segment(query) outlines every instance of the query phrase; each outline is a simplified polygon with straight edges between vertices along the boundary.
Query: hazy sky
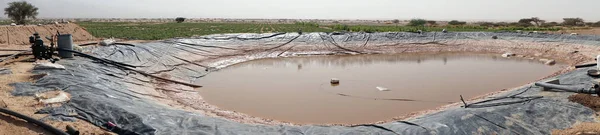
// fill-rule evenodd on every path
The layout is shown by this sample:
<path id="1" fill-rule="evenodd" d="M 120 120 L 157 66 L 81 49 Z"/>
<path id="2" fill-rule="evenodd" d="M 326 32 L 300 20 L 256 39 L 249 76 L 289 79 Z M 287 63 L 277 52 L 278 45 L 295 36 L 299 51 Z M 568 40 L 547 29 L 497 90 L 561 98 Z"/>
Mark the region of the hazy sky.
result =
<path id="1" fill-rule="evenodd" d="M 420 18 L 436 20 L 447 20 L 451 19 L 472 20 L 515 21 L 520 18 L 536 16 L 542 19 L 558 21 L 565 17 L 580 17 L 588 21 L 596 21 L 600 20 L 599 10 L 600 0 L 26 0 L 39 8 L 39 17 L 46 18 L 171 18 L 180 16 L 190 18 L 281 18 L 304 19 L 403 19 Z M 0 8 L 5 8 L 7 3 L 16 0 L 2 0 Z"/>

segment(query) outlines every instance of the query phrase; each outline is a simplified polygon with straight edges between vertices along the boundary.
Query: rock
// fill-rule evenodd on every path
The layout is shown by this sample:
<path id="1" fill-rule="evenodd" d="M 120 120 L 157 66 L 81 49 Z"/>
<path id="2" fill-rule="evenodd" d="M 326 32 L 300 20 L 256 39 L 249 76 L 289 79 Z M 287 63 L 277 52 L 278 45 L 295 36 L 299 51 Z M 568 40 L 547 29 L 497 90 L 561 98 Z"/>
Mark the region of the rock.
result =
<path id="1" fill-rule="evenodd" d="M 82 52 L 83 50 L 83 48 L 82 47 L 78 45 L 74 45 L 73 48 L 74 51 Z"/>
<path id="2" fill-rule="evenodd" d="M 67 92 L 60 91 L 58 95 L 55 97 L 47 99 L 41 100 L 40 101 L 41 103 L 46 104 L 60 103 L 69 101 L 70 99 L 70 94 L 66 93 Z"/>
<path id="3" fill-rule="evenodd" d="M 43 63 L 39 63 L 34 66 L 34 70 L 45 69 L 56 69 L 63 70 L 66 68 L 62 65 L 54 63 L 45 62 Z"/>
<path id="4" fill-rule="evenodd" d="M 496 36 L 492 36 L 492 39 L 498 39 L 498 37 Z"/>
<path id="5" fill-rule="evenodd" d="M 37 24 L 37 26 L 42 26 L 42 24 Z"/>
<path id="6" fill-rule="evenodd" d="M 16 26 L 18 24 L 14 23 L 9 24 L 12 26 Z"/>
<path id="7" fill-rule="evenodd" d="M 330 83 L 333 84 L 339 84 L 339 82 L 340 82 L 338 78 L 331 78 L 331 79 Z"/>
<path id="8" fill-rule="evenodd" d="M 511 57 L 516 55 L 513 53 L 505 53 L 501 55 L 503 56 L 501 57 Z"/>
<path id="9" fill-rule="evenodd" d="M 572 33 L 570 34 L 571 36 L 576 35 L 580 35 L 577 33 Z"/>
<path id="10" fill-rule="evenodd" d="M 549 60 L 544 63 L 544 64 L 548 65 L 552 65 L 556 64 L 555 60 Z"/>
<path id="11" fill-rule="evenodd" d="M 116 42 L 115 39 L 111 38 L 103 40 L 100 42 L 100 45 L 105 46 L 107 46 L 115 43 Z"/>
<path id="12" fill-rule="evenodd" d="M 378 87 L 375 88 L 378 89 L 380 91 L 391 91 L 387 88 L 378 86 Z"/>
<path id="13" fill-rule="evenodd" d="M 556 64 L 556 61 L 551 59 L 539 59 L 540 62 L 542 62 L 547 65 L 552 65 Z"/>
<path id="14" fill-rule="evenodd" d="M 11 74 L 12 74 L 12 71 L 10 69 L 6 68 L 0 68 L 0 75 Z"/>

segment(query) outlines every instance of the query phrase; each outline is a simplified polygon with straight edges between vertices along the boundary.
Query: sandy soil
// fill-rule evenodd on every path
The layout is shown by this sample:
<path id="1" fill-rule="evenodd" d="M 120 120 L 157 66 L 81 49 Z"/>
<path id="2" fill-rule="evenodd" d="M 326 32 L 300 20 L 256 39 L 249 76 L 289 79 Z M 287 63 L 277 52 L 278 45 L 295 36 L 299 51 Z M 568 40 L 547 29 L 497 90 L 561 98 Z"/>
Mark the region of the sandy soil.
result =
<path id="1" fill-rule="evenodd" d="M 10 92 L 15 88 L 13 88 L 7 84 L 18 82 L 32 82 L 40 77 L 35 77 L 30 71 L 33 67 L 33 63 L 29 62 L 14 62 L 10 63 L 2 62 L 1 65 L 12 70 L 13 74 L 4 75 L 0 75 L 0 107 L 8 108 L 9 109 L 37 119 L 40 119 L 48 115 L 45 114 L 33 114 L 38 110 L 46 106 L 41 104 L 33 97 L 16 97 L 11 95 Z M 0 135 L 15 135 L 46 134 L 52 134 L 35 125 L 26 122 L 26 121 L 4 114 L 0 113 Z M 75 122 L 69 122 L 51 121 L 47 121 L 47 123 L 55 127 L 66 131 L 66 126 L 71 125 L 83 134 L 96 135 L 108 135 L 113 134 L 85 121 L 79 120 Z M 57 91 L 50 91 L 52 92 L 41 93 L 40 95 L 47 97 L 52 97 L 58 93 Z M 32 57 L 23 57 L 15 60 L 15 61 L 28 59 Z M 55 104 L 51 106 L 58 106 L 61 104 Z"/>
<path id="2" fill-rule="evenodd" d="M 67 24 L 55 24 L 38 26 L 34 25 L 20 26 L 0 26 L 0 44 L 7 44 L 26 45 L 30 43 L 28 37 L 32 35 L 34 32 L 38 32 L 46 44 L 49 41 L 43 37 L 55 35 L 57 31 L 61 33 L 67 33 L 72 35 L 73 41 L 81 41 L 94 40 L 95 38 L 82 27 L 78 25 L 73 23 Z"/>

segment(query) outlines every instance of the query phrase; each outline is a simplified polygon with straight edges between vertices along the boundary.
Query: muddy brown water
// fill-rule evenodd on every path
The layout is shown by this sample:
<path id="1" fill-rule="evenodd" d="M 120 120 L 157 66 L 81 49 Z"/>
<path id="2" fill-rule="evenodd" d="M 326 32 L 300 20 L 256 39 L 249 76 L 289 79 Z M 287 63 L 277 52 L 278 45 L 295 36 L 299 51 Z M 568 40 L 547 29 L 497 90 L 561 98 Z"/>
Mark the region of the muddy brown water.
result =
<path id="1" fill-rule="evenodd" d="M 207 102 L 227 110 L 235 111 L 259 117 L 301 124 L 355 124 L 368 123 L 387 120 L 413 112 L 431 109 L 451 103 L 460 101 L 459 94 L 466 98 L 470 98 L 496 91 L 517 87 L 549 75 L 561 69 L 562 65 L 547 66 L 538 61 L 521 58 L 504 58 L 498 55 L 484 54 L 412 54 L 410 55 L 366 55 L 344 56 L 319 56 L 264 59 L 240 63 L 212 73 L 197 82 L 205 86 L 200 89 L 200 93 Z M 339 78 L 340 84 L 336 86 L 330 84 L 330 78 Z M 380 91 L 375 87 L 385 87 L 390 91 Z"/>

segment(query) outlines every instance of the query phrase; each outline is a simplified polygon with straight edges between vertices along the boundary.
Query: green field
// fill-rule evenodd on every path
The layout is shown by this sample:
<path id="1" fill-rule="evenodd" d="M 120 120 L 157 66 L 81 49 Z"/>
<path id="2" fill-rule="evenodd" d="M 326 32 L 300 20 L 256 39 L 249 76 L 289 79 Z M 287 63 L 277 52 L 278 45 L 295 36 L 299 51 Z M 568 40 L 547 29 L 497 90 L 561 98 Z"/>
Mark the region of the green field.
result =
<path id="1" fill-rule="evenodd" d="M 279 24 L 236 23 L 140 23 L 118 22 L 78 22 L 78 24 L 87 29 L 87 31 L 96 37 L 104 38 L 108 38 L 112 37 L 116 38 L 142 40 L 157 40 L 178 37 L 187 37 L 212 34 L 229 33 L 257 33 L 280 32 L 296 32 L 300 29 L 304 32 L 331 32 L 335 31 L 372 32 L 380 32 L 401 31 L 414 32 L 418 30 L 429 31 L 440 31 L 444 29 L 451 31 L 512 31 L 516 30 L 531 31 L 555 31 L 560 30 L 560 28 L 524 27 L 496 27 L 492 28 L 488 27 L 467 25 L 463 26 L 424 27 L 398 26 L 393 25 L 385 26 L 355 25 L 321 25 L 313 23 Z"/>
<path id="2" fill-rule="evenodd" d="M 96 37 L 108 38 L 111 37 L 128 39 L 151 40 L 167 39 L 177 37 L 190 37 L 196 35 L 203 35 L 225 33 L 257 33 L 280 32 L 297 32 L 300 28 L 304 32 L 328 32 L 333 30 L 307 25 L 293 24 L 249 24 L 227 23 L 135 23 L 113 22 L 79 22 L 78 24 L 87 29 L 87 31 Z"/>

